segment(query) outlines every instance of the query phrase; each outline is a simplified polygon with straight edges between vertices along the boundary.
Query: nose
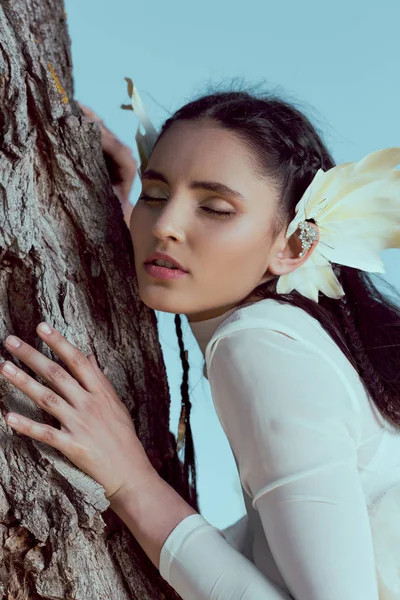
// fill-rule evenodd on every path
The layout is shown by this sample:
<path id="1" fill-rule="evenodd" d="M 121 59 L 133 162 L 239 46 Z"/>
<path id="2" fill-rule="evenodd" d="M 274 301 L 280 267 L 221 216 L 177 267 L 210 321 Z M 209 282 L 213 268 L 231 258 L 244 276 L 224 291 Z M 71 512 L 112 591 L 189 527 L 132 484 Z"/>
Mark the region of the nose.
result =
<path id="1" fill-rule="evenodd" d="M 152 229 L 153 235 L 160 240 L 168 238 L 171 238 L 180 242 L 184 241 L 186 236 L 183 224 L 184 215 L 183 214 L 182 206 L 173 205 L 168 203 L 164 207 L 160 212 Z"/>

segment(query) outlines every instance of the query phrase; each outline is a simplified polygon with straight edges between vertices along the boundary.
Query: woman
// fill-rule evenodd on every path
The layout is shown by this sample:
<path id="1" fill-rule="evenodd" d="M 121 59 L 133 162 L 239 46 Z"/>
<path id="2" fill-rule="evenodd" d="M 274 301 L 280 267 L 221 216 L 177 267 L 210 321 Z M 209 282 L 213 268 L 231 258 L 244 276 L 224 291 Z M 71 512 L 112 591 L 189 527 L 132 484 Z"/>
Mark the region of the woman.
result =
<path id="1" fill-rule="evenodd" d="M 208 377 L 215 406 L 237 462 L 248 516 L 244 535 L 228 538 L 197 513 L 195 497 L 186 502 L 154 472 L 134 431 L 129 415 L 94 359 L 86 357 L 51 327 L 51 333 L 37 332 L 67 365 L 72 375 L 57 367 L 41 354 L 19 339 L 19 348 L 6 347 L 50 384 L 55 394 L 18 370 L 13 376 L 2 365 L 1 374 L 62 423 L 61 431 L 8 413 L 5 420 L 19 432 L 57 448 L 104 487 L 112 509 L 121 517 L 163 576 L 185 600 L 280 600 L 386 600 L 400 598 L 400 450 L 399 309 L 374 288 L 366 271 L 380 271 L 379 250 L 400 245 L 399 148 L 368 156 L 363 163 L 333 169 L 333 160 L 311 123 L 295 108 L 276 98 L 259 98 L 240 92 L 210 94 L 181 108 L 165 124 L 141 170 L 143 190 L 129 220 L 141 300 L 152 309 L 175 313 L 186 382 L 188 369 L 182 344 L 179 314 L 185 314 L 205 356 Z M 194 474 L 189 421 L 190 406 L 186 386 L 182 395 L 187 438 L 185 461 Z M 156 265 L 158 251 L 172 264 Z"/>

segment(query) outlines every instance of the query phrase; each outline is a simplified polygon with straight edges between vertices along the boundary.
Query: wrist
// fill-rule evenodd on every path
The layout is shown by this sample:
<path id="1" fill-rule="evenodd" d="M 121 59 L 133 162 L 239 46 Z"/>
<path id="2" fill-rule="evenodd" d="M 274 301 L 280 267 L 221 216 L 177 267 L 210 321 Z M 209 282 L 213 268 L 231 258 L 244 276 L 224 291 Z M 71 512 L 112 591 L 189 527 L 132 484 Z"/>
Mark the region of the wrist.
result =
<path id="1" fill-rule="evenodd" d="M 172 487 L 159 476 L 154 469 L 144 477 L 130 485 L 124 486 L 110 498 L 110 507 L 127 526 L 155 566 L 159 568 L 160 553 L 165 541 L 173 530 L 182 520 L 196 512 Z"/>
<path id="2" fill-rule="evenodd" d="M 159 477 L 159 475 L 149 462 L 148 468 L 147 466 L 139 473 L 135 472 L 129 480 L 108 498 L 110 504 L 110 508 L 116 512 L 121 512 L 125 506 L 132 502 L 132 501 L 136 495 L 141 494 L 148 493 L 148 489 L 153 486 Z"/>

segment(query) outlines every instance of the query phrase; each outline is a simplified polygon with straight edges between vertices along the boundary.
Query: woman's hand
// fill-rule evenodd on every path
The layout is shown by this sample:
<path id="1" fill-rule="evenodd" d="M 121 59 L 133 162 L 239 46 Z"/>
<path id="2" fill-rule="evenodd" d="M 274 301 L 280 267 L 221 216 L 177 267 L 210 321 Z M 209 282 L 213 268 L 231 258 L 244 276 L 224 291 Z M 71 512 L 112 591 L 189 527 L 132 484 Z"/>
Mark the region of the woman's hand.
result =
<path id="1" fill-rule="evenodd" d="M 129 201 L 129 197 L 137 170 L 137 163 L 130 148 L 121 142 L 104 124 L 100 117 L 93 111 L 80 103 L 78 103 L 85 117 L 91 122 L 98 122 L 101 131 L 102 143 L 102 148 L 110 178 L 115 193 L 119 198 L 124 215 L 125 221 L 129 227 L 130 216 L 133 209 L 132 205 Z"/>
<path id="2" fill-rule="evenodd" d="M 61 424 L 60 430 L 13 413 L 6 414 L 6 422 L 16 431 L 55 448 L 61 452 L 79 468 L 103 486 L 108 499 L 114 495 L 136 487 L 156 473 L 151 464 L 137 436 L 129 411 L 118 397 L 111 383 L 98 366 L 93 354 L 87 357 L 53 328 L 47 334 L 41 323 L 37 328 L 37 333 L 67 366 L 72 376 L 54 362 L 26 343 L 11 335 L 4 343 L 7 350 L 33 370 L 52 387 L 54 391 L 42 385 L 10 362 L 4 362 L 0 367 L 0 373 L 25 394 L 39 407 L 55 417 Z M 17 348 L 10 344 L 13 340 L 20 344 Z M 14 368 L 15 373 L 8 372 L 7 366 Z M 18 421 L 12 422 L 14 416 Z"/>

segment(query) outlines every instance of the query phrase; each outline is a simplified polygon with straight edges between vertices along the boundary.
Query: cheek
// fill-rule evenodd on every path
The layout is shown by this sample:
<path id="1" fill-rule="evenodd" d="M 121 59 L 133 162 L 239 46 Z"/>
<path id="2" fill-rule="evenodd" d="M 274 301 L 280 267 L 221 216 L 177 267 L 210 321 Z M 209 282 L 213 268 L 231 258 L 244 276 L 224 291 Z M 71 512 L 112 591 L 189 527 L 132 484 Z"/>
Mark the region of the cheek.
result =
<path id="1" fill-rule="evenodd" d="M 211 235 L 208 247 L 208 251 L 213 254 L 219 264 L 245 264 L 249 267 L 253 264 L 258 265 L 265 255 L 267 249 L 268 241 L 267 236 L 261 227 L 256 227 L 254 223 L 246 220 L 240 223 L 232 224 L 232 228 L 227 228 L 222 234 L 221 230 L 218 235 Z"/>

